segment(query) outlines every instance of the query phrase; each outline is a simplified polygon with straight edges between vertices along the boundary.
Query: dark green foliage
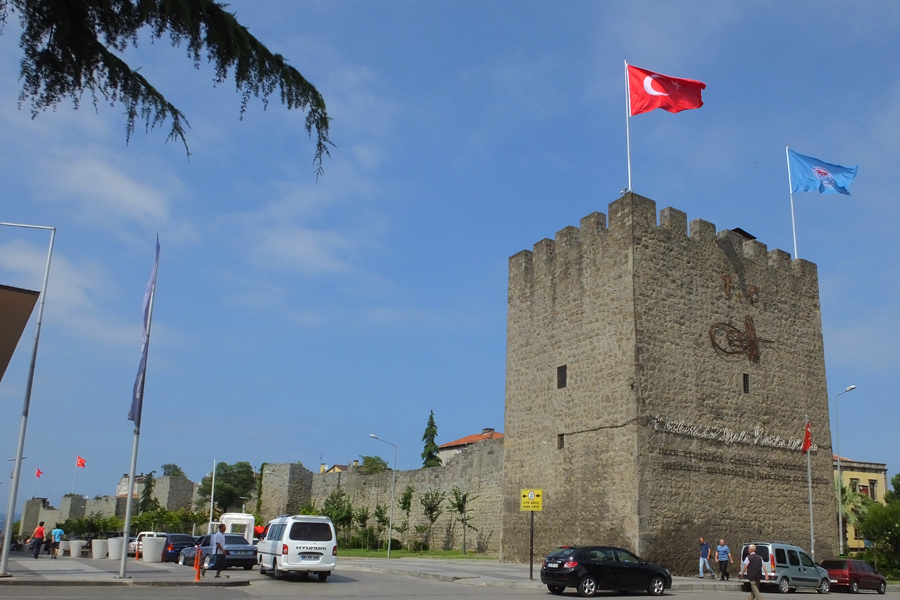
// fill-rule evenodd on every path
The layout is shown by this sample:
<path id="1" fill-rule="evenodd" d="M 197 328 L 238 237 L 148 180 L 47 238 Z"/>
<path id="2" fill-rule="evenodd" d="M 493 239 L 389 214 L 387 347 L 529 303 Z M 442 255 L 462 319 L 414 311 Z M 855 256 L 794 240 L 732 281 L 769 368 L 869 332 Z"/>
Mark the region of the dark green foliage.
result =
<path id="1" fill-rule="evenodd" d="M 433 489 L 424 493 L 419 499 L 423 509 L 423 514 L 428 522 L 427 529 L 426 545 L 430 545 L 431 531 L 434 524 L 443 513 L 442 504 L 445 498 L 446 494 L 438 489 Z"/>
<path id="2" fill-rule="evenodd" d="M 226 10 L 226 5 L 210 0 L 0 0 L 0 19 L 5 23 L 8 13 L 17 13 L 22 30 L 20 46 L 23 50 L 20 103 L 30 103 L 33 117 L 69 97 L 77 108 L 86 92 L 95 106 L 101 101 L 124 105 L 126 118 L 126 139 L 130 139 L 137 121 L 142 121 L 148 131 L 167 122 L 171 123 L 168 139 L 180 139 L 187 149 L 185 128 L 189 126 L 185 115 L 136 70 L 118 56 L 138 44 L 140 32 L 149 32 L 155 40 L 167 34 L 173 46 L 185 46 L 187 55 L 198 69 L 204 57 L 214 68 L 214 82 L 219 85 L 232 76 L 241 98 L 240 111 L 242 116 L 252 96 L 259 98 L 265 108 L 275 92 L 286 108 L 307 111 L 305 126 L 311 137 L 316 132 L 315 168 L 321 175 L 323 155 L 329 155 L 329 122 L 323 97 L 307 80 L 280 55 L 272 53 Z"/>
<path id="3" fill-rule="evenodd" d="M 425 443 L 424 449 L 421 455 L 423 462 L 423 467 L 427 468 L 432 467 L 439 466 L 443 463 L 438 455 L 439 448 L 435 441 L 438 431 L 434 418 L 434 414 L 432 409 L 422 439 Z"/>
<path id="4" fill-rule="evenodd" d="M 162 476 L 176 477 L 187 478 L 187 476 L 183 470 L 179 465 L 172 463 L 166 463 L 161 466 L 162 472 Z"/>
<path id="5" fill-rule="evenodd" d="M 138 514 L 159 509 L 160 507 L 158 500 L 153 496 L 153 492 L 155 485 L 155 479 L 154 475 L 155 471 L 151 471 L 144 476 L 143 487 L 137 509 Z"/>
<path id="6" fill-rule="evenodd" d="M 358 472 L 365 475 L 381 473 L 389 470 L 387 462 L 382 458 L 375 456 L 363 456 L 363 462 L 358 468 Z"/>
<path id="7" fill-rule="evenodd" d="M 239 508 L 242 504 L 241 497 L 252 497 L 252 492 L 257 486 L 257 479 L 250 464 L 242 461 L 232 465 L 222 462 L 216 464 L 215 491 L 214 502 L 220 513 L 228 512 L 234 508 Z M 198 489 L 198 495 L 208 502 L 212 491 L 212 477 L 208 475 L 202 479 Z"/>
<path id="8" fill-rule="evenodd" d="M 466 555 L 466 535 L 467 529 L 478 530 L 474 526 L 470 524 L 471 517 L 469 515 L 469 502 L 476 500 L 479 496 L 470 497 L 467 492 L 462 492 L 458 486 L 454 486 L 452 490 L 453 497 L 447 500 L 452 510 L 457 513 L 456 519 L 461 523 L 463 528 L 462 535 L 462 553 Z"/>
<path id="9" fill-rule="evenodd" d="M 337 488 L 330 493 L 324 504 L 321 514 L 329 517 L 337 530 L 346 532 L 352 524 L 354 515 L 353 508 L 349 498 L 346 493 L 342 488 Z"/>

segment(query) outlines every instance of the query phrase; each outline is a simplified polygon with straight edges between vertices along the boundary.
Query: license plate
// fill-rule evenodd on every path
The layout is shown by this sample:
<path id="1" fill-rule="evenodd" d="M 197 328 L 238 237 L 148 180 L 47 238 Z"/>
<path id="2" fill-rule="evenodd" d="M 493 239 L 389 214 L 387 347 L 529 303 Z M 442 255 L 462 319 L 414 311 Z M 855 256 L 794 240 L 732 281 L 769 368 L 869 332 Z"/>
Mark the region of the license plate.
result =
<path id="1" fill-rule="evenodd" d="M 547 564 L 548 568 L 557 568 L 559 567 L 559 563 L 555 562 L 551 562 Z"/>
<path id="2" fill-rule="evenodd" d="M 301 560 L 313 561 L 318 560 L 318 555 L 310 554 L 301 554 Z"/>

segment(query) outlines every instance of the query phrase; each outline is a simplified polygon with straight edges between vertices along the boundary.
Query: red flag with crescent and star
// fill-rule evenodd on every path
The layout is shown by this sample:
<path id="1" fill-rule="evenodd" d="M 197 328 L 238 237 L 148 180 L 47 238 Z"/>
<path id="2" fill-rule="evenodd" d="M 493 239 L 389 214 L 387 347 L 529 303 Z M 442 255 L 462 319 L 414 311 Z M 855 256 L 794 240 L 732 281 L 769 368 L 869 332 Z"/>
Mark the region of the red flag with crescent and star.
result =
<path id="1" fill-rule="evenodd" d="M 43 473 L 38 467 L 35 472 L 35 474 L 36 478 L 40 478 Z"/>
<path id="2" fill-rule="evenodd" d="M 76 459 L 76 467 L 85 468 L 86 468 L 86 460 L 79 456 Z"/>
<path id="3" fill-rule="evenodd" d="M 706 88 L 706 84 L 695 80 L 672 77 L 629 65 L 627 67 L 629 88 L 630 110 L 631 116 L 651 111 L 658 108 L 674 113 L 684 110 L 700 108 L 703 104 L 701 97 L 702 90 Z"/>
<path id="4" fill-rule="evenodd" d="M 807 421 L 805 431 L 804 440 L 801 449 L 801 454 L 805 455 L 808 452 L 812 445 L 811 426 L 809 421 Z"/>

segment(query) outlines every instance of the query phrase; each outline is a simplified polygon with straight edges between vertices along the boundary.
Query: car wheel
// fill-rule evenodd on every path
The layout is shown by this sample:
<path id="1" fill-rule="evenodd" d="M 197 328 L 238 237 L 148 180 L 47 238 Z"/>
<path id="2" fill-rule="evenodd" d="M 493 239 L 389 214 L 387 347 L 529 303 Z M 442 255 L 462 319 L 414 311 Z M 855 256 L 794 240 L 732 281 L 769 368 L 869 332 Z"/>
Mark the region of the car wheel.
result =
<path id="1" fill-rule="evenodd" d="M 244 570 L 248 570 L 252 569 L 253 565 L 244 565 Z"/>
<path id="2" fill-rule="evenodd" d="M 647 590 L 648 594 L 653 596 L 657 596 L 662 595 L 665 589 L 665 583 L 663 579 L 658 576 L 654 576 L 651 580 Z"/>
<path id="3" fill-rule="evenodd" d="M 882 581 L 883 582 L 880 582 L 878 587 L 877 589 L 877 593 L 882 595 L 886 593 L 886 582 Z"/>
<path id="4" fill-rule="evenodd" d="M 321 582 L 325 582 L 330 574 L 331 573 L 325 572 L 319 572 L 318 575 L 318 580 Z"/>
<path id="5" fill-rule="evenodd" d="M 595 595 L 597 591 L 597 582 L 595 578 L 591 576 L 586 576 L 579 582 L 577 590 L 579 596 L 584 597 L 591 597 Z"/>
<path id="6" fill-rule="evenodd" d="M 177 563 L 182 566 L 185 566 L 185 558 L 183 553 L 181 553 L 178 558 Z"/>
<path id="7" fill-rule="evenodd" d="M 820 594 L 828 594 L 830 590 L 830 580 L 827 578 L 823 578 L 820 583 L 816 590 Z"/>
<path id="8" fill-rule="evenodd" d="M 272 572 L 275 579 L 281 579 L 283 575 L 283 573 L 278 569 L 277 564 L 277 558 L 273 558 L 272 565 Z"/>
<path id="9" fill-rule="evenodd" d="M 859 588 L 858 583 L 857 581 L 852 581 L 849 585 L 848 590 L 849 592 L 854 594 L 858 593 Z"/>
<path id="10" fill-rule="evenodd" d="M 788 593 L 790 590 L 790 586 L 787 577 L 782 577 L 778 583 L 778 591 L 781 593 Z"/>
<path id="11" fill-rule="evenodd" d="M 259 563 L 259 573 L 264 575 L 265 573 L 266 575 L 266 570 L 263 559 L 260 556 Z"/>
<path id="12" fill-rule="evenodd" d="M 550 592 L 555 595 L 559 595 L 563 593 L 565 586 L 557 585 L 549 585 L 547 586 Z"/>

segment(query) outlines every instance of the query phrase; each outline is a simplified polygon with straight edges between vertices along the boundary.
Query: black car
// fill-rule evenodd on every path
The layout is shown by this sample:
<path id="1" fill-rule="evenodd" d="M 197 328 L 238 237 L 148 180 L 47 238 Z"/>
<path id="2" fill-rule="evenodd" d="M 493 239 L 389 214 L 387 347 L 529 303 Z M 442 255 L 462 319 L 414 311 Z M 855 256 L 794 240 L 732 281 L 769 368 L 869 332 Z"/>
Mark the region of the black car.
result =
<path id="1" fill-rule="evenodd" d="M 587 546 L 583 547 L 562 547 L 553 551 L 544 559 L 541 570 L 541 580 L 553 594 L 561 594 L 566 587 L 576 587 L 579 596 L 587 597 L 594 596 L 599 590 L 610 590 L 622 592 L 643 590 L 652 595 L 660 595 L 672 586 L 672 577 L 668 570 L 645 561 L 630 552 L 620 548 L 604 546 Z"/>
<path id="2" fill-rule="evenodd" d="M 257 559 L 257 547 L 250 544 L 242 535 L 225 533 L 225 548 L 228 552 L 224 560 L 224 567 L 242 567 L 246 570 L 249 570 L 258 564 Z M 199 549 L 201 565 L 208 569 L 212 567 L 213 556 L 211 555 L 212 535 L 204 535 L 197 539 L 194 545 L 182 549 L 178 557 L 178 565 L 193 566 L 196 554 Z"/>
<path id="3" fill-rule="evenodd" d="M 187 534 L 180 534 L 168 533 L 165 537 L 165 543 L 162 554 L 162 562 L 173 562 L 177 561 L 181 551 L 185 548 L 195 545 L 195 537 Z"/>

